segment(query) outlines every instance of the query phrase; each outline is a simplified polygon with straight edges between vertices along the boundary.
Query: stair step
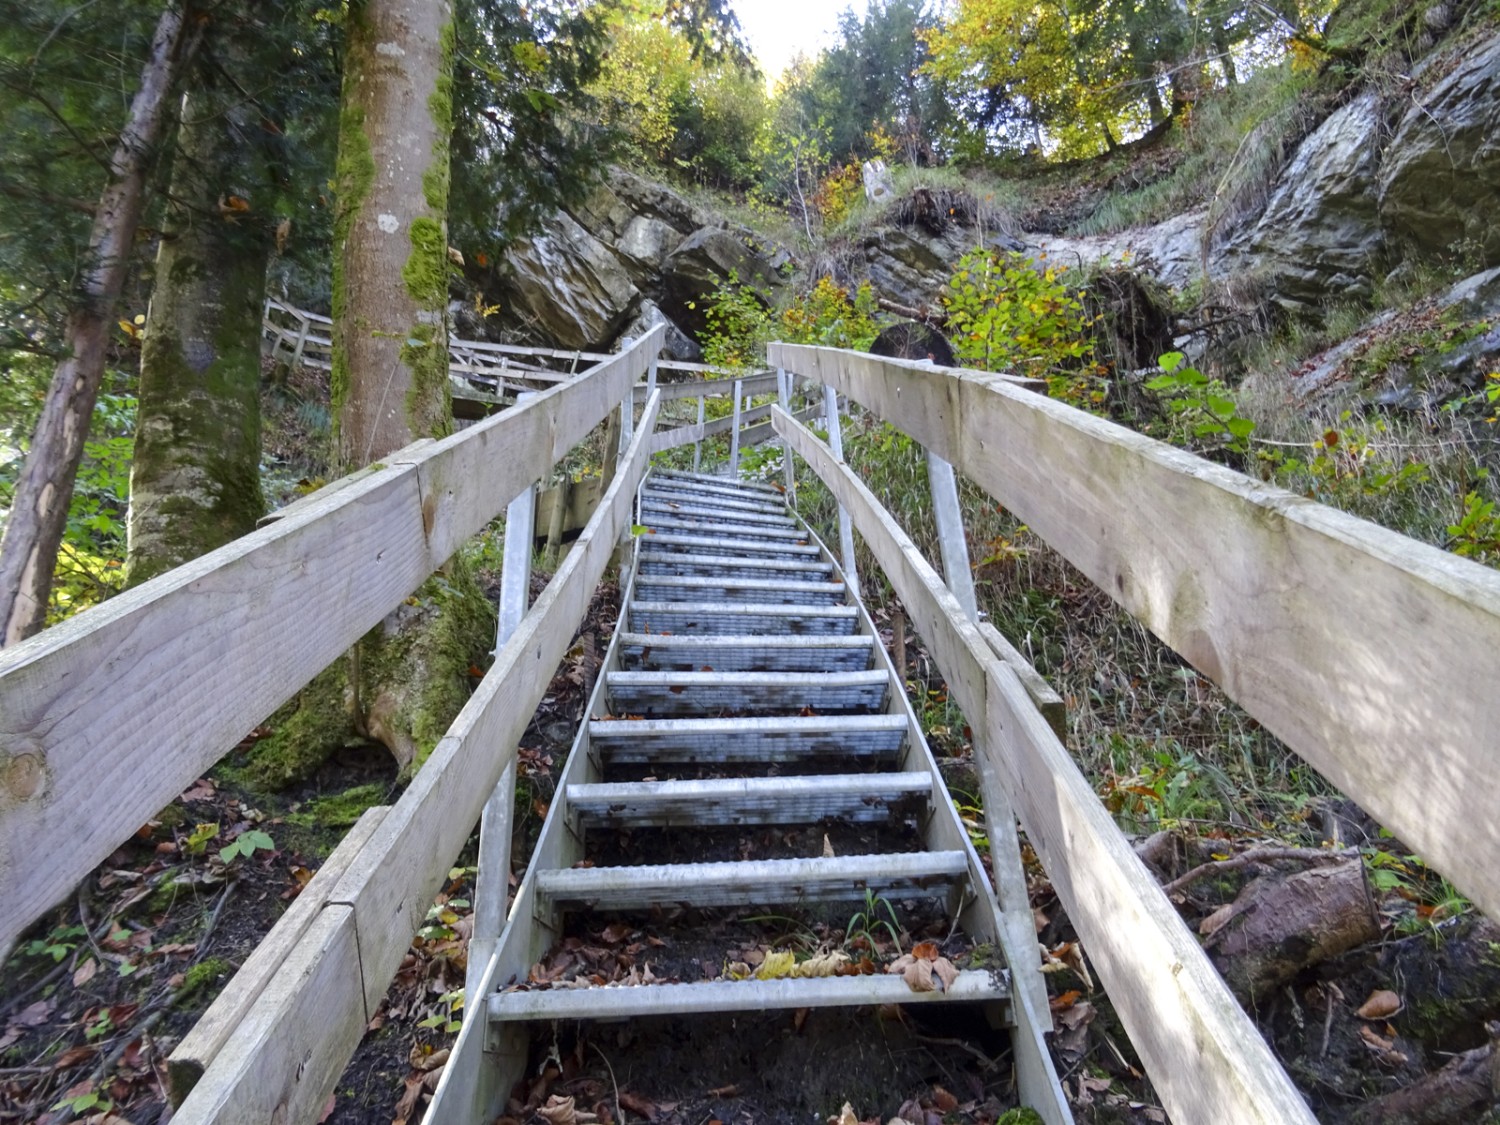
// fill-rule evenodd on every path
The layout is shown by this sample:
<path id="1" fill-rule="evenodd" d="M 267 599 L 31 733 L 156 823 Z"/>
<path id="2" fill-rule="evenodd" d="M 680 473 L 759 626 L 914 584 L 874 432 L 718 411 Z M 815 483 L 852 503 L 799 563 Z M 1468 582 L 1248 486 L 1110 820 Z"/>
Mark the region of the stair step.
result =
<path id="1" fill-rule="evenodd" d="M 774 558 L 661 552 L 644 550 L 644 545 L 638 556 L 638 573 L 644 575 L 662 575 L 737 578 L 765 578 L 780 576 L 793 580 L 817 580 L 818 576 L 831 576 L 834 569 L 832 562 L 790 561 Z"/>
<path id="2" fill-rule="evenodd" d="M 674 499 L 662 499 L 658 496 L 642 496 L 639 503 L 642 510 L 667 516 L 692 517 L 699 519 L 718 519 L 733 523 L 750 523 L 781 528 L 795 528 L 797 521 L 782 511 L 776 514 L 771 511 L 746 511 L 738 507 L 723 507 L 711 501 L 693 501 L 684 497 L 678 501 Z"/>
<path id="3" fill-rule="evenodd" d="M 931 774 L 921 772 L 615 783 L 575 784 L 565 787 L 568 807 L 581 813 L 585 824 L 674 827 L 682 826 L 761 824 L 806 824 L 832 817 L 852 821 L 881 821 L 924 807 L 931 794 Z"/>
<path id="4" fill-rule="evenodd" d="M 509 991 L 492 994 L 488 1000 L 488 1015 L 492 1022 L 547 1020 L 616 1019 L 655 1015 L 683 1015 L 762 1010 L 999 1001 L 1008 999 L 1010 992 L 1006 974 L 982 970 L 962 970 L 948 991 L 913 992 L 899 975 L 884 974 L 822 978 L 727 981 L 641 985 L 636 987 L 602 986 Z"/>
<path id="5" fill-rule="evenodd" d="M 665 485 L 659 483 L 642 488 L 641 496 L 645 500 L 673 503 L 689 503 L 710 505 L 720 509 L 786 516 L 786 504 L 776 501 L 744 500 L 692 489 L 681 489 L 669 484 Z"/>
<path id="6" fill-rule="evenodd" d="M 619 639 L 620 663 L 627 668 L 656 671 L 701 671 L 706 668 L 719 671 L 802 672 L 833 671 L 860 671 L 870 668 L 874 653 L 874 638 L 867 636 L 787 636 L 775 638 L 730 635 L 670 637 L 654 634 L 623 633 Z"/>
<path id="7" fill-rule="evenodd" d="M 713 599 L 746 604 L 818 605 L 837 605 L 847 600 L 844 582 L 784 581 L 690 576 L 643 576 L 636 579 L 635 596 L 641 600 L 660 601 Z"/>
<path id="8" fill-rule="evenodd" d="M 872 855 L 624 867 L 601 867 L 546 870 L 537 872 L 536 890 L 544 905 L 584 907 L 599 910 L 649 909 L 654 907 L 792 904 L 813 901 L 862 900 L 868 890 L 890 898 L 930 897 L 968 878 L 967 853 L 954 850 Z"/>
<path id="9" fill-rule="evenodd" d="M 629 627 L 633 632 L 681 635 L 686 634 L 737 634 L 762 633 L 775 635 L 854 634 L 858 626 L 858 609 L 853 606 L 790 606 L 745 604 L 636 601 L 629 608 Z"/>
<path id="10" fill-rule="evenodd" d="M 816 673 L 790 678 L 785 673 L 730 672 L 611 672 L 606 675 L 608 695 L 613 712 L 662 716 L 681 715 L 713 715 L 728 711 L 740 713 L 796 713 L 806 708 L 825 714 L 880 710 L 884 707 L 889 689 L 889 674 L 883 670 L 854 672 Z"/>
<path id="11" fill-rule="evenodd" d="M 713 534 L 678 534 L 670 532 L 646 532 L 649 538 L 642 543 L 659 552 L 682 552 L 696 554 L 706 552 L 737 554 L 743 552 L 753 556 L 786 559 L 815 560 L 822 554 L 820 548 L 812 544 L 802 545 L 780 541 L 772 542 L 730 538 Z"/>
<path id="12" fill-rule="evenodd" d="M 589 724 L 589 749 L 606 763 L 623 764 L 802 762 L 817 758 L 850 759 L 861 762 L 884 763 L 897 761 L 908 737 L 907 719 L 901 715 L 870 715 L 866 716 L 787 716 L 717 719 L 592 720 Z"/>
<path id="13" fill-rule="evenodd" d="M 807 532 L 799 528 L 776 528 L 717 520 L 695 519 L 680 519 L 647 512 L 640 515 L 640 519 L 646 527 L 656 530 L 658 534 L 665 532 L 715 536 L 720 538 L 786 541 L 790 543 L 808 543 Z"/>
<path id="14" fill-rule="evenodd" d="M 733 477 L 673 470 L 656 469 L 650 479 L 654 481 L 660 479 L 686 481 L 710 488 L 730 488 L 752 493 L 767 494 L 773 497 L 779 497 L 782 491 L 773 486 L 763 483 L 746 481 Z"/>

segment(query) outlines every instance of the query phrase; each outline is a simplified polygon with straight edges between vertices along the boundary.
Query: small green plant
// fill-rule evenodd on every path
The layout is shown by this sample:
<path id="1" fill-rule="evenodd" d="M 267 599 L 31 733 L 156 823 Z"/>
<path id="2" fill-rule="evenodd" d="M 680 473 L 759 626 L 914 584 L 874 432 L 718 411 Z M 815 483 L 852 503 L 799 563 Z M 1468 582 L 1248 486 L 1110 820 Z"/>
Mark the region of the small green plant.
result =
<path id="1" fill-rule="evenodd" d="M 1219 382 L 1211 379 L 1193 366 L 1184 364 L 1185 356 L 1178 351 L 1161 355 L 1157 362 L 1163 373 L 1144 384 L 1146 388 L 1163 395 L 1172 424 L 1166 436 L 1172 443 L 1200 449 L 1227 449 L 1243 454 L 1247 451 L 1249 439 L 1255 428 L 1254 421 L 1242 415 L 1236 402 Z"/>
<path id="2" fill-rule="evenodd" d="M 942 299 L 947 310 L 957 357 L 966 364 L 988 370 L 1043 377 L 1061 369 L 1087 368 L 1092 365 L 1094 344 L 1087 315 L 1080 300 L 1063 281 L 1066 267 L 1045 265 L 1038 269 L 1025 255 L 979 250 L 963 256 Z"/>
<path id="3" fill-rule="evenodd" d="M 700 335 L 705 361 L 711 365 L 734 369 L 748 369 L 762 362 L 772 323 L 765 298 L 758 290 L 741 282 L 736 271 L 731 270 L 727 280 L 720 282 L 708 299 L 704 313 L 706 328 Z M 694 308 L 696 303 L 689 302 L 688 308 Z"/>
<path id="4" fill-rule="evenodd" d="M 30 956 L 39 957 L 51 957 L 54 962 L 60 962 L 77 948 L 79 943 L 77 939 L 84 937 L 86 932 L 83 926 L 74 925 L 55 929 L 44 938 L 34 939 L 23 948 L 23 952 Z"/>
<path id="5" fill-rule="evenodd" d="M 882 931 L 890 937 L 894 946 L 899 949 L 900 943 L 900 923 L 891 902 L 867 888 L 863 907 L 852 915 L 845 929 L 844 947 L 874 950 L 876 935 Z"/>
<path id="6" fill-rule="evenodd" d="M 195 828 L 182 842 L 182 849 L 185 854 L 192 856 L 202 855 L 206 850 L 207 845 L 219 835 L 220 825 L 216 823 L 199 823 Z"/>
<path id="7" fill-rule="evenodd" d="M 458 1032 L 462 1026 L 462 1013 L 464 1006 L 464 989 L 460 988 L 443 993 L 438 998 L 439 1011 L 420 1021 L 417 1026 L 429 1029 L 440 1028 L 446 1035 Z"/>
<path id="8" fill-rule="evenodd" d="M 95 1091 L 87 1091 L 83 1093 L 71 1096 L 65 1096 L 51 1107 L 54 1111 L 65 1110 L 77 1116 L 92 1112 L 106 1115 L 113 1107 L 113 1100 L 105 1094 Z"/>
<path id="9" fill-rule="evenodd" d="M 93 1020 L 86 1025 L 84 1030 L 85 1038 L 88 1042 L 93 1042 L 109 1034 L 115 1027 L 109 1008 L 101 1008 Z"/>
<path id="10" fill-rule="evenodd" d="M 829 277 L 823 277 L 806 295 L 794 299 L 780 314 L 779 334 L 785 341 L 866 351 L 880 331 L 875 319 L 877 306 L 875 294 L 868 282 L 861 284 L 852 296 Z"/>
<path id="11" fill-rule="evenodd" d="M 250 830 L 243 833 L 228 845 L 219 851 L 219 857 L 227 865 L 241 857 L 249 858 L 258 850 L 272 851 L 275 847 L 273 840 L 266 832 L 259 830 Z"/>
<path id="12" fill-rule="evenodd" d="M 1471 491 L 1465 495 L 1463 512 L 1457 523 L 1448 526 L 1449 549 L 1463 557 L 1486 563 L 1500 562 L 1500 520 L 1495 502 L 1486 500 L 1478 494 Z"/>

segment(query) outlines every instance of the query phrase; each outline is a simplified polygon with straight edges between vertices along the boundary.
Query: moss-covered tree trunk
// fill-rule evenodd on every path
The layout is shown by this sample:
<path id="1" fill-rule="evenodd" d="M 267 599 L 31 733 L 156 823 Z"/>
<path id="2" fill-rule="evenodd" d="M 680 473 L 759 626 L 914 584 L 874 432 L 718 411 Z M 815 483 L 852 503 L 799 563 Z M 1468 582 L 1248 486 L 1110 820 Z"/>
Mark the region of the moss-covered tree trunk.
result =
<path id="1" fill-rule="evenodd" d="M 449 0 L 350 0 L 337 173 L 333 313 L 333 391 L 340 472 L 357 470 L 420 437 L 444 436 L 450 428 L 446 319 L 448 267 L 446 230 L 454 32 Z M 363 737 L 385 744 L 404 772 L 418 767 L 468 699 L 470 666 L 484 662 L 494 639 L 494 610 L 460 558 L 369 633 L 349 655 L 326 670 L 275 721 L 275 734 L 257 746 L 252 768 L 259 780 L 280 785 L 309 775 L 343 742 Z"/>
<path id="2" fill-rule="evenodd" d="M 450 428 L 446 319 L 448 266 L 446 224 L 452 115 L 453 18 L 451 0 L 353 0 L 349 3 L 337 177 L 333 310 L 333 387 L 338 463 L 345 472 L 364 466 L 419 437 L 445 435 Z"/>
<path id="3" fill-rule="evenodd" d="M 259 383 L 261 319 L 270 244 L 269 196 L 259 142 L 260 116 L 239 92 L 224 84 L 191 91 L 184 100 L 167 228 L 158 253 L 156 278 L 143 341 L 137 429 L 131 478 L 127 565 L 130 584 L 142 582 L 252 530 L 264 507 L 259 475 L 260 445 Z"/>

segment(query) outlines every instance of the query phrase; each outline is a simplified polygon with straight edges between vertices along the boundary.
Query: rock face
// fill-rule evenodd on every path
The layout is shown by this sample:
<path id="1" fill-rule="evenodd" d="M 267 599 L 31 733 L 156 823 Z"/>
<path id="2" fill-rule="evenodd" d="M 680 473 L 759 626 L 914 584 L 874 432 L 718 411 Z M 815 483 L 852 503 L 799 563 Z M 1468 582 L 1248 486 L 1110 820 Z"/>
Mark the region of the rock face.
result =
<path id="1" fill-rule="evenodd" d="M 1249 237 L 1249 267 L 1257 272 L 1282 306 L 1315 308 L 1333 292 L 1350 299 L 1368 297 L 1380 267 L 1385 240 L 1375 196 L 1382 114 L 1377 96 L 1367 93 L 1334 112 L 1299 146 Z M 1236 255 L 1232 250 L 1221 268 L 1234 266 Z"/>
<path id="2" fill-rule="evenodd" d="M 543 344 L 587 350 L 611 350 L 621 336 L 638 335 L 660 320 L 668 324 L 667 356 L 676 360 L 700 360 L 701 350 L 690 335 L 703 327 L 702 304 L 715 288 L 733 276 L 770 296 L 783 283 L 790 252 L 697 206 L 666 187 L 616 169 L 579 207 L 555 214 L 540 233 L 513 246 L 500 266 L 500 327 Z"/>
<path id="3" fill-rule="evenodd" d="M 1379 171 L 1379 201 L 1382 220 L 1394 240 L 1428 254 L 1471 252 L 1489 266 L 1500 262 L 1500 37 L 1496 35 L 1470 53 L 1410 105 L 1398 123 Z"/>

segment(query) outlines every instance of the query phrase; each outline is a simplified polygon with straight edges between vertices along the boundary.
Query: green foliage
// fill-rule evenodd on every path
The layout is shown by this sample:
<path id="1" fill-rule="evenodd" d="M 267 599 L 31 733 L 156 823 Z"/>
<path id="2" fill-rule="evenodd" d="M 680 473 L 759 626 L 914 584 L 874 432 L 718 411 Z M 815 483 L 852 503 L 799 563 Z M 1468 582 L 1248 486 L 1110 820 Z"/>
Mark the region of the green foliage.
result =
<path id="1" fill-rule="evenodd" d="M 746 369 L 763 362 L 766 344 L 770 339 L 773 322 L 764 298 L 756 288 L 740 283 L 737 273 L 732 270 L 727 280 L 719 283 L 708 299 L 704 312 L 706 326 L 700 337 L 706 363 L 733 369 Z"/>
<path id="2" fill-rule="evenodd" d="M 640 13 L 620 12 L 611 24 L 609 48 L 597 80 L 589 87 L 607 121 L 639 159 L 720 189 L 748 186 L 755 177 L 752 145 L 766 118 L 768 104 L 763 83 L 752 69 L 726 56 L 697 50 L 689 34 L 669 21 Z"/>
<path id="3" fill-rule="evenodd" d="M 795 298 L 781 313 L 779 320 L 780 337 L 787 342 L 825 346 L 862 351 L 868 350 L 880 330 L 875 318 L 877 310 L 876 297 L 868 282 L 861 283 L 851 299 L 849 292 L 828 277 L 823 277 L 806 294 Z"/>
<path id="4" fill-rule="evenodd" d="M 863 907 L 855 912 L 845 926 L 844 947 L 869 950 L 873 948 L 876 936 L 883 932 L 899 950 L 900 943 L 900 922 L 891 903 L 883 897 L 867 888 Z"/>
<path id="5" fill-rule="evenodd" d="M 219 851 L 219 858 L 227 865 L 242 857 L 249 858 L 258 850 L 273 851 L 275 847 L 273 840 L 266 832 L 259 830 L 250 830 L 240 834 L 228 845 Z"/>
<path id="6" fill-rule="evenodd" d="M 1145 387 L 1161 394 L 1166 403 L 1172 425 L 1167 440 L 1203 451 L 1226 449 L 1242 454 L 1247 452 L 1249 439 L 1256 424 L 1241 413 L 1235 400 L 1219 382 L 1211 379 L 1190 365 L 1185 365 L 1183 353 L 1173 352 L 1160 356 L 1159 363 L 1163 373 L 1147 382 Z"/>
<path id="7" fill-rule="evenodd" d="M 1491 564 L 1500 563 L 1500 520 L 1496 504 L 1471 491 L 1465 496 L 1463 512 L 1457 523 L 1448 526 L 1447 531 L 1450 538 L 1450 549 L 1464 557 Z"/>
<path id="8" fill-rule="evenodd" d="M 45 937 L 34 939 L 22 947 L 22 952 L 31 957 L 49 957 L 55 962 L 60 962 L 77 948 L 80 940 L 87 935 L 83 926 L 71 925 L 56 928 L 48 933 Z"/>
<path id="9" fill-rule="evenodd" d="M 965 364 L 988 370 L 1043 377 L 1065 369 L 1085 368 L 1092 362 L 1094 345 L 1083 304 L 1064 282 L 1065 268 L 1047 265 L 1038 270 L 1025 255 L 977 249 L 963 256 L 944 296 L 956 356 Z"/>

